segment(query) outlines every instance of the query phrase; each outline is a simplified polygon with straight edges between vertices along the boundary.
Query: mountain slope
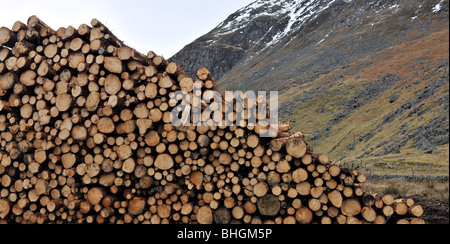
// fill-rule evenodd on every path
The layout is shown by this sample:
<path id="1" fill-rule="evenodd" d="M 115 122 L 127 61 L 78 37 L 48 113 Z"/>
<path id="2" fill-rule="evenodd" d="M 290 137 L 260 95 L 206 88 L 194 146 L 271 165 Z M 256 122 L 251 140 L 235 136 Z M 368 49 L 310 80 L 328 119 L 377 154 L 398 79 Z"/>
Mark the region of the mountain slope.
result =
<path id="1" fill-rule="evenodd" d="M 295 129 L 311 134 L 310 143 L 320 151 L 330 153 L 334 158 L 343 160 L 355 158 L 355 150 L 360 159 L 398 155 L 411 162 L 425 152 L 447 156 L 449 139 L 449 64 L 449 24 L 448 1 L 436 0 L 411 1 L 407 0 L 394 1 L 388 0 L 373 1 L 349 0 L 324 1 L 320 0 L 285 0 L 281 1 L 257 1 L 233 14 L 219 26 L 179 52 L 171 59 L 180 63 L 186 60 L 183 69 L 192 74 L 203 65 L 209 68 L 223 90 L 272 90 L 280 92 L 280 112 L 283 121 L 292 121 Z"/>
<path id="2" fill-rule="evenodd" d="M 315 15 L 330 7 L 336 0 L 328 1 L 304 1 L 300 0 L 276 1 L 258 0 L 231 15 L 215 29 L 188 45 L 173 57 L 172 60 L 183 61 L 187 61 L 183 68 L 189 72 L 194 73 L 195 67 L 206 65 L 216 75 L 216 79 L 219 79 L 239 62 L 247 56 L 249 52 L 253 52 L 260 51 L 277 43 L 289 35 L 291 31 L 296 30 L 295 26 L 302 24 L 310 20 L 315 19 Z M 260 45 L 266 43 L 265 47 Z"/>

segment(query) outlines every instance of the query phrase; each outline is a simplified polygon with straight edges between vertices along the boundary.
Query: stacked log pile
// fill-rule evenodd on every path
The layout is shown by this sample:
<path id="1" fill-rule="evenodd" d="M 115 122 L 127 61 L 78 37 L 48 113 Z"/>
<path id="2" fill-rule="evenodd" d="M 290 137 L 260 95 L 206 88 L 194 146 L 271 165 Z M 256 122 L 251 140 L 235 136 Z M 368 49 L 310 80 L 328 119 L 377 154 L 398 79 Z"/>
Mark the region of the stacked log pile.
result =
<path id="1" fill-rule="evenodd" d="M 10 28 L 2 27 L 0 31 L 0 223 L 71 223 L 80 224 L 84 223 L 219 224 L 241 223 L 246 224 L 274 223 L 279 224 L 298 224 L 422 223 L 423 210 L 410 199 L 396 199 L 392 196 L 379 196 L 365 191 L 362 185 L 367 178 L 356 170 L 346 169 L 332 162 L 326 154 L 315 154 L 305 141 L 303 133 L 291 133 L 290 123 L 280 124 L 273 138 L 260 137 L 262 124 L 247 123 L 243 125 L 225 126 L 206 125 L 196 126 L 174 126 L 171 122 L 171 112 L 179 103 L 170 98 L 173 93 L 181 90 L 191 97 L 196 90 L 207 96 L 219 89 L 207 69 L 201 67 L 195 80 L 185 74 L 180 67 L 151 52 L 144 55 L 125 45 L 109 29 L 95 18 L 90 25 L 53 29 L 33 15 L 26 23 L 18 21 Z M 232 110 L 232 122 L 238 113 L 248 112 L 248 107 L 243 110 L 224 105 L 226 111 Z"/>

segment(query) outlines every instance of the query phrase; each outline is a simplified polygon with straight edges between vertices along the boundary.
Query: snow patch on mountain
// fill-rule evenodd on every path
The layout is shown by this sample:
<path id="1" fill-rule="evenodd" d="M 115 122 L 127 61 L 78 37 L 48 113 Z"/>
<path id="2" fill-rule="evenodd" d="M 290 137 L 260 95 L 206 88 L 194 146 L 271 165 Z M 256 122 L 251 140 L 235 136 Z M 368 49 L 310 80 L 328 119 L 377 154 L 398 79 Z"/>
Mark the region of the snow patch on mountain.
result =
<path id="1" fill-rule="evenodd" d="M 276 44 L 279 42 L 290 33 L 299 29 L 306 23 L 314 19 L 323 11 L 329 8 L 336 0 L 332 0 L 328 2 L 325 6 L 321 6 L 321 1 L 296 0 L 298 1 L 291 2 L 291 5 L 287 7 L 292 11 L 289 12 L 289 21 L 287 25 L 284 30 L 275 35 L 271 42 L 266 44 L 266 48 Z M 295 9 L 294 11 L 291 10 Z"/>
<path id="2" fill-rule="evenodd" d="M 272 0 L 259 0 L 237 11 L 237 15 L 230 21 L 228 19 L 223 22 L 217 27 L 218 31 L 219 32 L 215 33 L 217 37 L 223 36 L 231 33 L 243 28 L 253 19 L 258 18 L 262 16 L 272 16 L 277 17 L 281 16 L 285 14 L 287 10 L 284 8 L 280 8 L 280 1 Z"/>
<path id="3" fill-rule="evenodd" d="M 282 1 L 276 0 L 258 0 L 253 3 L 237 11 L 237 13 L 220 24 L 216 29 L 214 34 L 218 39 L 221 37 L 237 31 L 245 27 L 253 20 L 263 16 L 272 17 L 287 23 L 278 31 L 269 42 L 265 44 L 266 48 L 278 43 L 291 33 L 297 31 L 309 21 L 313 20 L 323 11 L 329 8 L 336 0 L 325 1 L 321 0 L 286 0 Z M 349 3 L 353 0 L 343 0 L 347 3 Z M 271 32 L 272 28 L 267 32 L 267 34 Z"/>
<path id="4" fill-rule="evenodd" d="M 437 13 L 442 9 L 442 5 L 444 2 L 444 0 L 441 0 L 438 4 L 434 6 L 433 11 L 433 13 Z"/>
<path id="5" fill-rule="evenodd" d="M 333 31 L 331 31 L 327 34 L 326 34 L 324 38 L 319 41 L 316 45 L 317 46 L 318 46 L 324 42 L 329 36 Z"/>

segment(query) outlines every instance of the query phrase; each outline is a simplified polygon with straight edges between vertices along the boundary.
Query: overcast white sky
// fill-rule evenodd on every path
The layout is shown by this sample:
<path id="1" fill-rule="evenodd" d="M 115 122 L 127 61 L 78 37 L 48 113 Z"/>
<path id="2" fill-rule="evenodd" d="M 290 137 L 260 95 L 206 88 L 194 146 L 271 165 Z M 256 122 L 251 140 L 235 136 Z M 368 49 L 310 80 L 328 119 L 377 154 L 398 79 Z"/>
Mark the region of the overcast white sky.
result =
<path id="1" fill-rule="evenodd" d="M 61 27 L 67 27 L 71 25 L 77 28 L 81 23 L 89 24 L 93 18 L 97 18 L 110 29 L 120 39 L 130 46 L 145 54 L 150 50 L 168 59 L 186 45 L 210 31 L 237 10 L 249 4 L 255 0 L 126 0 L 30 0 L 21 0 L 17 1 L 5 0 L 0 0 L 0 26 L 11 28 L 15 21 L 19 20 L 25 23 L 30 15 L 36 15 L 55 30 Z"/>

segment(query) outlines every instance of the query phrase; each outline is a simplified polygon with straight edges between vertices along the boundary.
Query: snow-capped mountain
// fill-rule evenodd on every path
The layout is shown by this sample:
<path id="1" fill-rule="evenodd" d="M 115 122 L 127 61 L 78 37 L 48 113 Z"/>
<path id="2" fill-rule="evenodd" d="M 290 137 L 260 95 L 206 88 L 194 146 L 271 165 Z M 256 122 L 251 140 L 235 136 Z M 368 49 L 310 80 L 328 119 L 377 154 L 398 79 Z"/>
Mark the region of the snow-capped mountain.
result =
<path id="1" fill-rule="evenodd" d="M 354 25 L 358 21 L 374 21 L 374 25 L 380 21 L 387 12 L 393 14 L 406 9 L 415 10 L 411 17 L 412 22 L 420 15 L 435 15 L 448 9 L 448 1 L 440 0 L 423 0 L 419 1 L 403 0 L 375 0 L 371 1 L 357 0 L 258 0 L 239 10 L 231 15 L 210 32 L 188 45 L 171 59 L 180 63 L 186 61 L 183 67 L 189 74 L 195 74 L 195 70 L 203 66 L 210 68 L 218 80 L 241 61 L 247 62 L 258 54 L 266 50 L 277 50 L 276 44 L 287 44 L 299 35 L 303 35 L 311 27 L 322 24 L 325 18 L 334 22 L 327 33 L 320 38 L 317 44 L 321 44 L 335 30 L 345 21 L 350 25 Z M 347 14 L 353 14 L 356 18 L 343 19 L 338 17 Z"/>
<path id="2" fill-rule="evenodd" d="M 274 26 L 267 31 L 269 32 L 275 29 L 273 27 L 278 27 L 276 31 L 278 33 L 273 36 L 270 42 L 265 44 L 268 47 L 277 43 L 287 36 L 291 33 L 296 31 L 303 26 L 306 22 L 314 20 L 323 11 L 329 8 L 336 0 L 322 1 L 298 0 L 288 0 L 282 1 L 268 0 L 259 0 L 242 9 L 218 26 L 214 34 L 217 38 L 245 28 L 249 23 L 258 18 L 263 17 L 270 17 L 282 20 L 285 22 L 280 25 Z"/>
<path id="3" fill-rule="evenodd" d="M 187 46 L 170 60 L 183 64 L 182 68 L 194 78 L 197 69 L 204 66 L 209 68 L 223 90 L 268 90 L 280 92 L 280 113 L 283 119 L 293 122 L 295 129 L 311 134 L 311 142 L 320 150 L 345 159 L 354 148 L 354 134 L 359 138 L 357 145 L 360 157 L 377 156 L 400 153 L 406 150 L 432 150 L 449 144 L 448 88 L 449 82 L 448 68 L 449 58 L 449 0 L 258 0 L 232 14 L 214 29 Z"/>
<path id="4" fill-rule="evenodd" d="M 212 31 L 189 45 L 171 59 L 179 61 L 184 57 L 189 57 L 188 61 L 197 60 L 201 60 L 207 64 L 210 60 L 214 64 L 210 66 L 218 79 L 235 64 L 234 63 L 242 58 L 247 51 L 260 51 L 271 47 L 283 41 L 291 40 L 295 34 L 297 32 L 308 23 L 319 17 L 322 12 L 330 8 L 337 0 L 259 0 L 239 10 L 230 16 Z M 194 61 L 186 63 L 188 67 L 184 67 L 188 72 L 192 70 Z M 196 53 L 197 48 L 207 52 Z M 342 0 L 340 1 L 348 2 L 352 0 Z M 194 53 L 190 52 L 192 49 Z"/>

